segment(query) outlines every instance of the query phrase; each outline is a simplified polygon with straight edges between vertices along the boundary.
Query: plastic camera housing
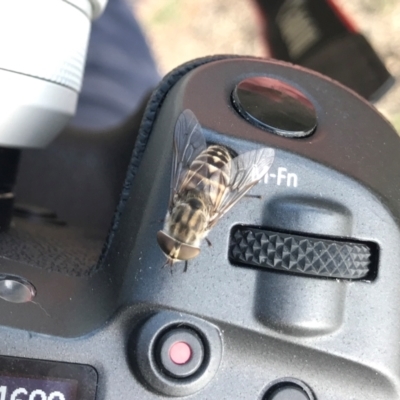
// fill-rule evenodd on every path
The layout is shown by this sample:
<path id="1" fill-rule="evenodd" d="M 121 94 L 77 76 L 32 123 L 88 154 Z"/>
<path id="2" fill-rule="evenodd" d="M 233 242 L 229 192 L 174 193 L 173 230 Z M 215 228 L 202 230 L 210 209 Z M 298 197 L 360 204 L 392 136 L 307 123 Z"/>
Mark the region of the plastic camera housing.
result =
<path id="1" fill-rule="evenodd" d="M 400 399 L 400 357 L 398 311 L 400 307 L 400 158 L 400 138 L 390 124 L 364 99 L 343 86 L 319 74 L 287 63 L 246 57 L 220 56 L 191 61 L 166 76 L 149 101 L 142 119 L 134 115 L 122 128 L 98 133 L 67 129 L 47 149 L 23 151 L 16 193 L 21 204 L 8 232 L 0 233 L 0 274 L 8 279 L 1 294 L 10 301 L 0 300 L 0 379 L 11 374 L 34 377 L 44 392 L 45 368 L 52 368 L 48 377 L 56 385 L 51 392 L 62 390 L 62 379 L 73 379 L 78 387 L 95 388 L 78 400 L 110 400 L 128 398 L 151 400 L 162 398 L 274 400 Z M 224 145 L 237 154 L 267 146 L 275 150 L 275 159 L 267 176 L 251 190 L 252 197 L 242 199 L 217 223 L 208 236 L 212 246 L 202 243 L 199 256 L 189 261 L 186 273 L 182 262 L 175 264 L 171 275 L 156 239 L 168 206 L 174 133 L 177 119 L 188 108 L 196 117 L 208 143 Z M 11 291 L 26 282 L 33 286 L 27 302 L 12 303 Z"/>

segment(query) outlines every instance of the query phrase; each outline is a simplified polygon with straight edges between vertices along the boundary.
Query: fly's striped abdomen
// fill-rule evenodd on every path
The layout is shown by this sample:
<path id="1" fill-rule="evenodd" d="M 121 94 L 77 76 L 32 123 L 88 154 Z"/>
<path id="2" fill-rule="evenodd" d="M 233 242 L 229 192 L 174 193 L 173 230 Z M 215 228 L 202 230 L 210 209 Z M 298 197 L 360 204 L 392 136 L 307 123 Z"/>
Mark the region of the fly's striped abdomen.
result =
<path id="1" fill-rule="evenodd" d="M 205 207 L 203 202 L 197 198 L 191 196 L 192 192 L 186 192 L 187 197 L 181 199 L 181 202 L 176 205 L 170 217 L 168 231 L 171 236 L 185 243 L 189 244 L 196 243 L 201 240 L 207 226 L 207 222 L 205 212 Z"/>

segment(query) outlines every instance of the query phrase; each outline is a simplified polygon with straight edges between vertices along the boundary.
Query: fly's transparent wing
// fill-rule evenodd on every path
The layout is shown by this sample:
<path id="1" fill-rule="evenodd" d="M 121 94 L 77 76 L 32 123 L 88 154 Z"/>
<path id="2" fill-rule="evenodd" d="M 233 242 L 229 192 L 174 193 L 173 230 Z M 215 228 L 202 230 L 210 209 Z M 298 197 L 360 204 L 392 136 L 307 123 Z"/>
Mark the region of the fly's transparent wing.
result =
<path id="1" fill-rule="evenodd" d="M 186 108 L 179 116 L 175 128 L 174 137 L 173 160 L 172 173 L 171 177 L 170 198 L 169 207 L 171 208 L 173 199 L 178 190 L 181 185 L 181 182 L 192 162 L 206 147 L 206 142 L 202 132 L 200 124 L 192 111 Z"/>
<path id="2" fill-rule="evenodd" d="M 226 188 L 223 198 L 214 211 L 209 227 L 214 226 L 219 219 L 232 207 L 254 186 L 266 175 L 274 160 L 275 151 L 269 147 L 241 154 L 232 160 L 226 168 L 229 172 L 229 183 Z"/>

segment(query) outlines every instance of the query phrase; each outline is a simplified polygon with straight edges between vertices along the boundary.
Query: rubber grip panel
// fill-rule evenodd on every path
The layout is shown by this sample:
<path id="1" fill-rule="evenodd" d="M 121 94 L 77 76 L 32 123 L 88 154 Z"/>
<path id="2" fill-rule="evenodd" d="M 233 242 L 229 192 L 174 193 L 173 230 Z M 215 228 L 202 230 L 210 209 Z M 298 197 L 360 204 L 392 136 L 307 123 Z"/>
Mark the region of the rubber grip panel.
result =
<path id="1" fill-rule="evenodd" d="M 266 268 L 274 270 L 316 277 L 324 277 L 355 280 L 366 278 L 372 270 L 372 250 L 370 246 L 364 243 L 345 241 L 339 241 L 282 233 L 252 227 L 236 225 L 231 231 L 229 247 L 229 259 L 231 263 Z"/>

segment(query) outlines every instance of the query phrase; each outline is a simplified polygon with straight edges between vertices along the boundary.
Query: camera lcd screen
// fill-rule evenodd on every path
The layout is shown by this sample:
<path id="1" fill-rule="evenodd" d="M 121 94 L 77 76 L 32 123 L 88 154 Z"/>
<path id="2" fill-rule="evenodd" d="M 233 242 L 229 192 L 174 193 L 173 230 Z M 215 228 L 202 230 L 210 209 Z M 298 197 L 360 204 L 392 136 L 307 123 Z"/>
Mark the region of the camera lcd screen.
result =
<path id="1" fill-rule="evenodd" d="M 88 365 L 39 360 L 28 359 L 0 356 L 0 400 L 94 400 L 96 395 L 97 379 L 97 373 L 95 369 Z"/>
<path id="2" fill-rule="evenodd" d="M 77 400 L 77 391 L 78 383 L 76 380 L 46 379 L 40 379 L 27 377 L 5 376 L 0 376 L 0 400 L 28 399 L 35 400 Z"/>

